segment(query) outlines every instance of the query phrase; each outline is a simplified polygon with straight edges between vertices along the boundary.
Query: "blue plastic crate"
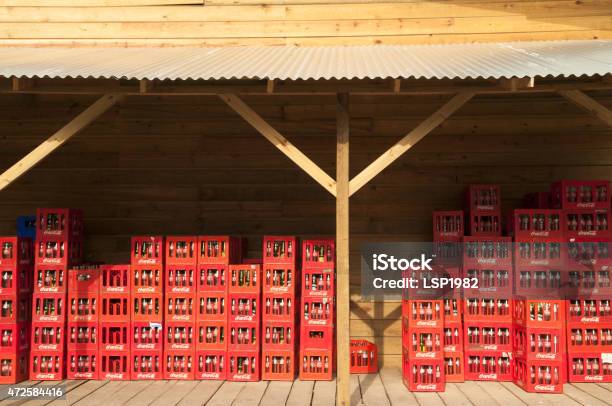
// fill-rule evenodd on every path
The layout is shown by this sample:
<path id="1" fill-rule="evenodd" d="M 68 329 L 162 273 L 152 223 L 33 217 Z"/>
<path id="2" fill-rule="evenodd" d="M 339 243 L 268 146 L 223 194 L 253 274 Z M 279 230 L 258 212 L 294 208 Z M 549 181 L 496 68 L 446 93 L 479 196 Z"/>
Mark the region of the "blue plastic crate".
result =
<path id="1" fill-rule="evenodd" d="M 17 236 L 20 237 L 30 238 L 35 241 L 36 237 L 36 216 L 18 216 L 17 219 Z"/>

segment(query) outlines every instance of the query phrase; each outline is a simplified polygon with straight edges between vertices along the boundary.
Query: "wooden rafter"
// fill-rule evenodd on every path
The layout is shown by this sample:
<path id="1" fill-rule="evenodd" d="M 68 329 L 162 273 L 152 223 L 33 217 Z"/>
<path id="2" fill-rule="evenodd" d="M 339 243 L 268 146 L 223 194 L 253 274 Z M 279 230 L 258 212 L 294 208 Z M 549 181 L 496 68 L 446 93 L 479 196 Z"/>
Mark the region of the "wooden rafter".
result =
<path id="1" fill-rule="evenodd" d="M 93 104 L 77 116 L 71 121 L 15 164 L 0 175 L 0 189 L 1 191 L 33 167 L 96 119 L 123 98 L 123 96 L 112 94 L 108 94 L 99 99 Z"/>
<path id="2" fill-rule="evenodd" d="M 443 122 L 453 113 L 466 103 L 474 96 L 474 92 L 463 92 L 456 95 L 439 109 L 406 135 L 398 142 L 379 157 L 350 181 L 350 194 L 351 196 L 371 180 L 424 137 L 437 127 Z"/>
<path id="3" fill-rule="evenodd" d="M 567 90 L 565 91 L 558 91 L 561 95 L 579 107 L 585 110 L 598 118 L 612 128 L 612 111 L 591 97 L 578 90 Z"/>
<path id="4" fill-rule="evenodd" d="M 259 115 L 239 98 L 233 94 L 222 94 L 218 96 L 225 102 L 237 113 L 297 165 L 334 196 L 336 196 L 336 181 L 311 160 L 276 130 Z"/>

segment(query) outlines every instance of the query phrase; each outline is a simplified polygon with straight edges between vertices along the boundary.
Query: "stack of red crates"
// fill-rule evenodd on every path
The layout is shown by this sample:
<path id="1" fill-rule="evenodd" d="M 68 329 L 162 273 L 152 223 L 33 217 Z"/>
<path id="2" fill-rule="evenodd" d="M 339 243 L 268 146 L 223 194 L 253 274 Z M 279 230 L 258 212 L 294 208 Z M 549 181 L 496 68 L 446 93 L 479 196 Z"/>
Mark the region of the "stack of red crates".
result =
<path id="1" fill-rule="evenodd" d="M 331 239 L 313 239 L 302 241 L 302 260 L 300 323 L 300 340 L 299 379 L 304 380 L 331 380 L 335 364 L 335 282 L 335 241 Z M 298 259 L 293 258 L 296 264 Z"/>
<path id="2" fill-rule="evenodd" d="M 83 239 L 82 211 L 70 209 L 37 209 L 37 239 L 35 244 L 34 291 L 32 299 L 32 344 L 30 358 L 30 380 L 59 380 L 64 379 L 66 370 L 65 361 L 65 339 L 66 315 L 68 308 L 66 304 L 67 298 L 68 269 L 80 263 L 82 257 Z M 45 344 L 44 340 L 52 339 L 53 335 L 57 345 Z"/>
<path id="3" fill-rule="evenodd" d="M 201 236 L 198 240 L 198 254 L 196 279 L 196 303 L 197 307 L 196 320 L 196 333 L 197 337 L 195 359 L 196 364 L 195 379 L 226 380 L 229 366 L 228 349 L 229 336 L 228 319 L 230 311 L 230 302 L 228 296 L 228 289 L 230 269 L 230 264 L 241 261 L 241 243 L 238 238 L 227 236 Z"/>
<path id="4" fill-rule="evenodd" d="M 131 285 L 132 279 L 131 268 L 129 264 L 101 265 L 99 271 L 99 281 L 98 285 L 100 306 L 99 317 L 98 351 L 99 379 L 110 380 L 127 380 L 135 375 L 131 372 L 130 361 L 130 349 L 140 345 L 152 345 L 148 343 L 160 340 L 160 329 L 152 330 L 147 325 L 144 329 L 136 323 L 131 324 Z M 141 368 L 141 363 L 136 367 Z"/>
<path id="5" fill-rule="evenodd" d="M 13 237 L 0 237 L 0 272 L 2 273 L 0 283 L 0 384 L 14 384 L 28 379 L 28 363 L 30 344 L 30 311 L 32 287 L 33 261 L 33 248 L 31 239 Z"/>
<path id="6" fill-rule="evenodd" d="M 128 367 L 132 380 L 156 380 L 163 379 L 164 373 L 163 362 L 163 330 L 164 312 L 169 310 L 164 304 L 164 236 L 143 236 L 131 238 L 131 263 L 130 272 L 131 296 L 129 312 L 131 316 L 132 333 L 130 333 L 132 340 Z M 121 367 L 123 371 L 123 358 L 121 358 Z"/>
<path id="7" fill-rule="evenodd" d="M 532 299 L 517 296 L 514 301 L 512 314 L 515 325 L 513 345 L 515 356 L 513 372 L 513 382 L 528 392 L 555 393 L 562 393 L 565 380 L 566 370 L 565 330 L 565 301 L 557 299 Z"/>
<path id="8" fill-rule="evenodd" d="M 164 284 L 165 293 L 164 338 L 164 379 L 172 379 L 193 380 L 195 376 L 196 322 L 197 303 L 196 299 L 197 250 L 198 238 L 194 236 L 178 236 L 174 237 L 166 237 L 165 269 Z"/>
<path id="9" fill-rule="evenodd" d="M 301 277 L 297 257 L 297 239 L 293 237 L 264 237 L 264 250 L 262 275 L 263 285 L 263 292 L 262 303 L 264 307 L 262 318 L 262 380 L 287 380 L 291 381 L 295 378 L 297 362 L 296 358 L 299 326 L 299 320 L 297 316 L 297 305 L 299 297 Z M 287 248 L 286 255 L 282 255 L 284 243 Z M 291 256 L 288 247 L 290 243 L 292 247 Z M 268 245 L 272 247 L 271 251 L 266 250 Z"/>
<path id="10" fill-rule="evenodd" d="M 466 192 L 468 216 L 467 221 L 467 227 L 468 235 L 475 236 L 500 236 L 502 231 L 501 212 L 501 199 L 500 186 L 492 184 L 473 184 L 468 187 Z"/>

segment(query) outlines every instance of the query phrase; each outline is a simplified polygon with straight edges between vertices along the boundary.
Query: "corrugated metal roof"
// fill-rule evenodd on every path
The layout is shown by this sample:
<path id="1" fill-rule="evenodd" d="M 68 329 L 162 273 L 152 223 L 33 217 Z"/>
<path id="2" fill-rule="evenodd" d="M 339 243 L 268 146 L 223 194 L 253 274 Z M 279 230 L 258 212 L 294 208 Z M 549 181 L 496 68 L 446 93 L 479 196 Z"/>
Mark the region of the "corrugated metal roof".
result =
<path id="1" fill-rule="evenodd" d="M 338 46 L 304 47 L 288 46 L 264 46 L 209 48 L 90 48 L 85 47 L 63 48 L 0 47 L 0 76 L 70 78 L 187 79 L 264 79 L 421 78 L 462 78 L 559 77 L 612 74 L 612 41 L 592 40 L 584 41 L 520 42 L 446 45 L 404 45 Z"/>

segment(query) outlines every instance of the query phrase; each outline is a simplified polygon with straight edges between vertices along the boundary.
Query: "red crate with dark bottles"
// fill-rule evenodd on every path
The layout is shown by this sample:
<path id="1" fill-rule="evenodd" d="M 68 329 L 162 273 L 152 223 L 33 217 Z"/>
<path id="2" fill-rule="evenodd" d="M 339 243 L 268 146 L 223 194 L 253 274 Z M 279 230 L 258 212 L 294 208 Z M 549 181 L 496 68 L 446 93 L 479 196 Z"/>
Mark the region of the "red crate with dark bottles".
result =
<path id="1" fill-rule="evenodd" d="M 132 352 L 136 351 L 161 352 L 163 345 L 164 338 L 163 337 L 164 331 L 163 331 L 161 322 L 157 323 L 144 321 L 135 321 L 130 324 L 131 333 L 130 331 L 131 348 Z"/>
<path id="2" fill-rule="evenodd" d="M 131 277 L 132 294 L 162 294 L 164 286 L 164 276 L 163 267 L 160 265 L 142 266 L 138 265 L 132 265 L 131 268 L 132 279 Z"/>
<path id="3" fill-rule="evenodd" d="M 564 254 L 563 256 L 564 243 L 560 239 L 555 241 L 551 240 L 541 241 L 536 240 L 530 241 L 516 241 L 514 244 L 515 268 L 519 270 L 538 269 L 544 268 L 562 270 L 564 266 Z"/>
<path id="4" fill-rule="evenodd" d="M 609 353 L 603 353 L 596 352 L 592 353 L 572 353 L 568 354 L 568 372 L 569 382 L 612 382 L 612 359 L 610 359 Z"/>
<path id="5" fill-rule="evenodd" d="M 294 265 L 299 263 L 298 256 L 298 239 L 294 236 L 263 236 L 263 263 L 269 264 L 273 263 L 294 264 Z"/>
<path id="6" fill-rule="evenodd" d="M 333 269 L 327 269 L 321 268 L 317 269 L 309 268 L 302 269 L 302 295 L 312 297 L 333 297 L 335 293 L 335 273 Z"/>
<path id="7" fill-rule="evenodd" d="M 493 237 L 497 236 L 501 236 L 502 232 L 501 212 L 497 211 L 491 212 L 469 212 L 467 217 L 468 225 L 468 235 L 473 236 L 485 237 L 489 236 Z"/>
<path id="8" fill-rule="evenodd" d="M 464 238 L 461 237 L 460 241 L 435 241 L 432 244 L 432 256 L 433 258 L 432 262 L 436 265 L 455 267 L 459 267 L 462 265 L 463 257 L 463 242 L 460 242 Z"/>
<path id="9" fill-rule="evenodd" d="M 255 321 L 260 320 L 261 309 L 260 296 L 258 293 L 230 293 L 228 298 L 229 302 L 229 310 L 228 321 Z"/>
<path id="10" fill-rule="evenodd" d="M 245 264 L 241 265 L 229 265 L 229 275 L 230 281 L 229 288 L 229 292 L 233 293 L 237 293 L 241 292 L 246 293 L 257 293 L 261 291 L 261 266 L 256 264 Z"/>
<path id="11" fill-rule="evenodd" d="M 566 317 L 567 323 L 581 323 L 586 326 L 586 325 L 603 323 L 612 323 L 612 317 L 611 298 L 585 298 L 569 297 L 566 302 Z"/>
<path id="12" fill-rule="evenodd" d="M 95 380 L 99 379 L 98 367 L 99 365 L 98 354 L 98 350 L 90 350 L 86 351 L 80 350 L 74 350 L 68 349 L 66 356 L 67 358 L 67 379 L 72 379 L 79 380 L 84 379 L 91 380 Z"/>
<path id="13" fill-rule="evenodd" d="M 33 288 L 33 270 L 31 265 L 20 265 L 14 266 L 4 266 L 0 267 L 0 295 L 8 295 L 27 294 L 31 292 Z"/>
<path id="14" fill-rule="evenodd" d="M 130 380 L 130 354 L 127 352 L 119 352 L 113 351 L 109 352 L 105 351 L 99 351 L 99 380 Z M 133 375 L 131 378 L 134 379 Z"/>
<path id="15" fill-rule="evenodd" d="M 99 298 L 97 293 L 71 293 L 68 294 L 68 316 L 67 320 L 70 322 L 93 322 L 98 320 L 99 316 Z"/>
<path id="16" fill-rule="evenodd" d="M 165 337 L 164 344 L 164 350 L 173 351 L 182 351 L 195 350 L 196 346 L 195 324 L 186 322 L 167 322 L 163 325 L 165 330 L 164 337 Z"/>
<path id="17" fill-rule="evenodd" d="M 228 341 L 228 329 L 226 321 L 209 321 L 205 320 L 196 322 L 196 331 L 197 337 L 196 346 L 196 350 L 201 350 L 203 351 L 212 349 L 217 350 L 226 350 Z"/>
<path id="18" fill-rule="evenodd" d="M 540 327 L 527 327 L 514 325 L 513 346 L 514 355 L 522 359 L 531 360 L 565 361 L 564 355 L 566 351 L 565 338 L 565 330 L 560 328 Z"/>
<path id="19" fill-rule="evenodd" d="M 422 359 L 420 358 L 438 359 L 442 359 L 443 343 L 443 329 L 439 327 L 414 327 L 406 326 L 405 317 L 402 330 L 402 346 L 409 351 L 408 352 L 411 359 Z"/>
<path id="20" fill-rule="evenodd" d="M 68 281 L 68 292 L 73 293 L 79 292 L 80 293 L 88 293 L 97 294 L 100 290 L 100 268 L 93 266 L 95 267 L 88 267 L 68 269 L 67 273 Z M 46 271 L 41 272 L 41 268 L 37 266 L 37 270 L 40 274 L 37 278 L 37 282 L 42 281 L 43 287 L 47 285 L 47 280 L 52 278 L 54 279 L 58 279 L 58 275 L 51 273 L 48 278 Z M 62 279 L 67 275 L 59 274 Z"/>
<path id="21" fill-rule="evenodd" d="M 195 356 L 196 363 L 195 378 L 197 380 L 225 380 L 227 372 L 228 364 L 227 354 L 226 350 L 205 349 L 207 350 L 200 350 L 196 351 Z"/>
<path id="22" fill-rule="evenodd" d="M 378 353 L 376 344 L 373 343 L 366 340 L 350 340 L 350 372 L 356 374 L 367 373 L 376 373 L 378 370 Z"/>
<path id="23" fill-rule="evenodd" d="M 513 311 L 513 321 L 521 326 L 534 327 L 550 327 L 563 328 L 565 317 L 565 300 L 531 299 L 517 297 L 513 301 L 512 305 Z"/>
<path id="24" fill-rule="evenodd" d="M 65 293 L 42 293 L 40 294 L 34 293 L 32 299 L 32 322 L 64 322 L 66 319 L 65 304 L 66 302 Z M 3 315 L 1 321 L 5 322 L 4 316 L 5 312 L 5 298 L 0 296 L 0 301 L 2 304 L 1 314 Z M 20 301 L 17 307 L 28 309 L 27 304 Z M 12 315 L 15 315 L 13 303 L 10 307 Z M 23 317 L 24 321 L 26 319 L 25 315 L 21 315 L 18 317 Z M 23 313 L 19 309 L 16 314 Z M 10 320 L 14 322 L 19 320 Z"/>
<path id="25" fill-rule="evenodd" d="M 464 212 L 459 210 L 460 211 L 433 211 L 433 242 L 460 242 L 462 237 L 465 235 L 464 228 Z"/>
<path id="26" fill-rule="evenodd" d="M 480 297 L 476 298 L 470 297 L 464 298 L 464 317 L 465 321 L 479 321 L 490 322 L 494 321 L 501 322 L 512 322 L 512 300 L 507 298 L 492 298 Z"/>
<path id="27" fill-rule="evenodd" d="M 608 239 L 598 238 L 582 238 L 582 239 L 567 243 L 565 249 L 565 270 L 605 270 L 612 267 L 612 259 L 610 255 L 610 247 L 611 243 Z"/>
<path id="28" fill-rule="evenodd" d="M 132 333 L 129 322 L 99 322 L 99 351 L 129 351 L 131 347 L 132 335 L 133 333 L 135 338 L 141 332 L 135 333 L 137 332 Z M 137 337 L 140 341 L 140 336 Z"/>
<path id="29" fill-rule="evenodd" d="M 230 321 L 228 324 L 229 337 L 228 344 L 228 351 L 259 351 L 261 345 L 260 341 L 261 335 L 259 322 L 242 322 Z"/>
<path id="30" fill-rule="evenodd" d="M 131 313 L 130 296 L 122 293 L 104 293 L 99 300 L 100 304 L 99 319 L 100 322 L 129 322 Z"/>
<path id="31" fill-rule="evenodd" d="M 296 375 L 296 355 L 295 351 L 283 350 L 263 350 L 261 357 L 262 371 L 262 380 L 293 381 Z"/>
<path id="32" fill-rule="evenodd" d="M 465 351 L 465 379 L 477 381 L 512 381 L 513 367 L 513 360 L 511 352 L 490 351 Z"/>
<path id="33" fill-rule="evenodd" d="M 140 350 L 136 351 L 132 350 L 130 356 L 130 363 L 129 370 L 132 380 L 159 380 L 163 379 L 163 355 L 161 351 Z"/>
<path id="34" fill-rule="evenodd" d="M 516 241 L 562 241 L 564 237 L 563 220 L 563 211 L 555 209 L 514 209 L 512 213 L 508 226 L 508 233 L 513 236 Z"/>
<path id="35" fill-rule="evenodd" d="M 296 265 L 292 264 L 271 264 L 265 263 L 262 270 L 263 292 L 266 293 L 288 293 L 295 294 L 299 288 L 299 276 L 296 280 L 297 271 L 296 273 Z M 319 268 L 317 269 L 313 269 L 309 272 L 319 275 L 326 274 L 331 275 L 327 285 L 332 285 L 333 272 L 331 270 L 323 268 Z M 302 285 L 305 293 L 307 288 L 306 285 Z M 308 278 L 304 277 L 305 281 Z M 305 275 L 306 271 L 302 273 Z"/>
<path id="36" fill-rule="evenodd" d="M 262 342 L 262 349 L 275 350 L 293 350 L 297 341 L 304 342 L 298 339 L 302 333 L 302 336 L 309 334 L 305 331 L 311 330 L 318 331 L 317 338 L 323 335 L 322 329 L 330 332 L 326 334 L 331 336 L 331 327 L 305 327 L 302 329 L 298 329 L 296 321 L 270 321 L 264 320 L 262 324 L 261 340 Z M 317 339 L 316 344 L 321 345 L 321 341 Z M 324 347 L 316 346 L 312 348 L 326 348 Z"/>
<path id="37" fill-rule="evenodd" d="M 197 288 L 199 292 L 227 292 L 229 270 L 228 272 L 228 265 L 223 264 L 203 263 L 198 264 L 197 281 Z"/>
<path id="38" fill-rule="evenodd" d="M 608 239 L 610 236 L 610 231 L 609 227 L 610 221 L 610 210 L 608 208 L 599 210 L 591 209 L 580 209 L 569 209 L 563 210 L 562 224 L 564 235 L 570 242 L 584 237 L 595 238 L 604 238 Z"/>
<path id="39" fill-rule="evenodd" d="M 165 261 L 166 265 L 185 265 L 191 267 L 189 268 L 197 266 L 198 255 L 197 251 L 198 241 L 198 236 L 167 236 L 165 243 L 166 250 L 165 255 Z"/>
<path id="40" fill-rule="evenodd" d="M 0 354 L 13 353 L 13 354 L 27 351 L 30 345 L 30 323 L 24 322 L 18 322 L 20 323 L 0 324 Z"/>
<path id="41" fill-rule="evenodd" d="M 335 240 L 332 238 L 324 238 L 322 239 L 310 239 L 302 241 L 302 269 L 312 268 L 335 269 Z M 267 243 L 263 246 L 267 248 Z"/>
<path id="42" fill-rule="evenodd" d="M 535 192 L 529 193 L 524 195 L 523 198 L 522 207 L 534 209 L 549 209 L 551 206 L 551 192 Z"/>
<path id="43" fill-rule="evenodd" d="M 224 264 L 226 265 L 241 262 L 242 254 L 242 243 L 241 238 L 229 236 L 198 236 L 198 264 Z"/>
<path id="44" fill-rule="evenodd" d="M 10 268 L 14 269 L 17 267 L 25 267 L 33 265 L 34 261 L 33 243 L 31 239 L 11 236 L 0 237 L 0 246 L 1 250 L 0 255 L 0 267 L 9 269 Z"/>
<path id="45" fill-rule="evenodd" d="M 166 265 L 165 270 L 165 294 L 186 294 L 195 295 L 196 289 L 196 279 L 197 269 L 195 266 L 187 265 Z"/>
<path id="46" fill-rule="evenodd" d="M 306 349 L 302 347 L 300 351 L 299 366 L 299 380 L 331 380 L 333 375 L 334 363 L 334 354 L 332 348 L 324 349 Z"/>
<path id="47" fill-rule="evenodd" d="M 326 349 L 333 348 L 335 340 L 334 333 L 334 326 L 323 326 L 321 325 L 305 326 L 300 327 L 300 345 L 302 349 Z"/>
<path id="48" fill-rule="evenodd" d="M 58 240 L 83 239 L 83 216 L 82 211 L 77 209 L 55 208 L 39 208 L 37 211 L 37 229 L 36 234 L 37 238 L 52 238 Z"/>
<path id="49" fill-rule="evenodd" d="M 61 240 L 37 239 L 35 245 L 35 261 L 36 265 L 51 266 L 61 266 L 66 267 L 78 264 L 81 262 L 83 255 L 83 240 Z"/>
<path id="50" fill-rule="evenodd" d="M 38 351 L 42 353 L 48 353 L 55 352 L 60 353 L 63 351 L 64 347 L 66 331 L 65 326 L 63 321 L 59 322 L 31 322 L 31 344 L 30 349 L 33 351 Z"/>
<path id="51" fill-rule="evenodd" d="M 463 351 L 464 346 L 463 331 L 463 326 L 461 322 L 454 322 L 445 320 L 443 330 L 443 350 L 445 353 L 450 352 L 459 352 Z"/>
<path id="52" fill-rule="evenodd" d="M 162 322 L 164 314 L 164 305 L 163 296 L 160 294 L 133 294 L 131 298 L 131 304 L 130 313 L 132 318 L 131 320 L 135 322 L 141 321 L 152 322 Z"/>
<path id="53" fill-rule="evenodd" d="M 518 357 L 514 361 L 513 382 L 527 392 L 546 393 L 563 393 L 563 368 L 562 361 L 540 360 L 526 360 Z"/>
<path id="54" fill-rule="evenodd" d="M 476 213 L 476 212 L 483 213 L 493 212 L 501 210 L 501 194 L 499 185 L 489 184 L 472 184 L 467 187 L 466 190 L 467 205 L 469 212 Z"/>
<path id="55" fill-rule="evenodd" d="M 512 324 L 501 322 L 465 322 L 464 327 L 464 347 L 466 351 L 498 351 L 511 352 L 513 343 L 512 340 Z"/>
<path id="56" fill-rule="evenodd" d="M 164 350 L 164 363 L 163 367 L 164 373 L 164 379 L 181 380 L 193 380 L 195 376 L 195 352 L 192 350 Z"/>
<path id="57" fill-rule="evenodd" d="M 577 353 L 581 352 L 592 353 L 598 352 L 607 353 L 612 352 L 612 323 L 593 324 L 587 325 L 580 323 L 569 323 L 567 326 L 567 349 L 568 353 Z"/>
<path id="58" fill-rule="evenodd" d="M 442 327 L 444 318 L 443 301 L 441 300 L 404 300 L 402 303 L 403 310 L 402 311 L 404 317 L 410 327 Z"/>
<path id="59" fill-rule="evenodd" d="M 260 353 L 257 351 L 244 351 L 228 351 L 227 355 L 228 359 L 227 380 L 232 381 L 259 381 L 261 376 L 260 363 Z"/>
<path id="60" fill-rule="evenodd" d="M 576 270 L 567 272 L 567 277 L 568 279 L 565 290 L 568 296 L 575 296 L 586 297 L 597 296 L 612 297 L 612 286 L 610 281 L 612 270 L 607 268 L 608 269 L 590 270 Z"/>
<path id="61" fill-rule="evenodd" d="M 540 297 L 553 298 L 560 298 L 563 294 L 563 290 L 566 289 L 568 282 L 568 275 L 567 271 L 550 269 L 545 267 L 539 268 L 530 268 L 515 269 L 514 275 L 515 281 L 515 292 L 517 295 L 532 296 L 536 295 Z"/>
<path id="62" fill-rule="evenodd" d="M 30 371 L 29 378 L 30 380 L 53 381 L 61 380 L 65 378 L 65 366 L 64 362 L 65 360 L 63 352 L 48 352 L 30 351 Z"/>
<path id="63" fill-rule="evenodd" d="M 509 297 L 512 296 L 513 287 L 512 276 L 512 267 L 492 267 L 487 269 L 478 267 L 479 268 L 466 268 L 463 270 L 465 278 L 475 279 L 477 282 L 477 287 L 469 288 L 464 288 L 465 292 L 471 296 Z"/>
<path id="64" fill-rule="evenodd" d="M 408 354 L 408 349 L 403 348 L 403 358 L 402 369 L 403 381 L 410 391 L 417 392 L 443 392 L 445 389 L 444 359 L 409 359 Z"/>
<path id="65" fill-rule="evenodd" d="M 68 349 L 79 350 L 97 350 L 99 345 L 98 338 L 99 340 L 99 326 L 97 322 L 91 322 L 87 323 L 79 322 L 68 322 L 66 329 L 67 335 L 67 345 Z"/>
<path id="66" fill-rule="evenodd" d="M 99 287 L 100 285 L 99 291 L 101 295 L 109 293 L 118 293 L 127 294 L 131 293 L 131 269 L 129 264 L 122 265 L 118 264 L 116 265 L 101 265 L 99 270 L 100 276 Z"/>
<path id="67" fill-rule="evenodd" d="M 164 237 L 160 236 L 137 236 L 131 238 L 131 265 L 148 267 L 155 266 L 162 266 L 164 262 Z"/>
<path id="68" fill-rule="evenodd" d="M 165 294 L 164 316 L 166 322 L 195 322 L 196 318 L 196 310 L 197 303 L 196 299 L 193 295 L 185 294 Z"/>
<path id="69" fill-rule="evenodd" d="M 444 369 L 445 381 L 450 383 L 465 382 L 465 377 L 464 352 L 444 352 Z"/>
<path id="70" fill-rule="evenodd" d="M 309 297 L 302 297 L 302 304 L 301 308 L 302 314 L 301 320 L 303 326 L 310 326 L 314 325 L 321 326 L 330 326 L 334 324 L 335 314 L 334 298 L 316 297 L 313 298 Z M 270 306 L 274 311 L 274 303 Z"/>
<path id="71" fill-rule="evenodd" d="M 587 181 L 567 180 L 563 180 L 558 182 L 553 183 L 551 187 L 551 203 L 555 208 L 568 209 L 610 209 L 610 182 L 606 180 L 593 180 Z"/>
<path id="72" fill-rule="evenodd" d="M 512 262 L 511 237 L 463 237 L 463 266 L 466 268 L 488 268 L 492 267 L 505 268 L 512 268 Z"/>
<path id="73" fill-rule="evenodd" d="M 277 294 L 268 293 L 264 295 L 263 312 L 263 318 L 267 321 L 275 320 L 280 321 L 289 321 L 295 320 L 295 295 L 289 293 Z M 321 304 L 325 310 L 325 305 L 330 302 L 325 298 L 315 298 L 314 300 L 310 300 L 303 298 L 304 309 L 308 306 L 315 306 L 317 310 Z M 312 313 L 317 317 L 316 320 L 327 320 L 329 315 L 317 313 Z M 304 319 L 306 323 L 309 320 Z"/>
<path id="74" fill-rule="evenodd" d="M 67 290 L 68 274 L 67 268 L 65 266 L 41 265 L 36 264 L 34 271 L 34 293 L 60 293 L 64 294 Z"/>
<path id="75" fill-rule="evenodd" d="M 19 354 L 0 353 L 0 384 L 15 384 L 24 381 L 28 379 L 28 364 L 29 366 L 28 354 L 24 352 Z"/>
<path id="76" fill-rule="evenodd" d="M 227 295 L 224 293 L 208 292 L 198 293 L 196 299 L 197 311 L 197 315 L 196 319 L 199 321 L 220 321 L 227 322 L 228 310 Z"/>

